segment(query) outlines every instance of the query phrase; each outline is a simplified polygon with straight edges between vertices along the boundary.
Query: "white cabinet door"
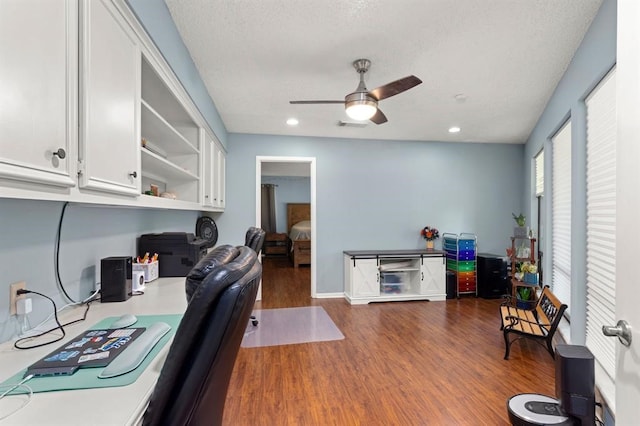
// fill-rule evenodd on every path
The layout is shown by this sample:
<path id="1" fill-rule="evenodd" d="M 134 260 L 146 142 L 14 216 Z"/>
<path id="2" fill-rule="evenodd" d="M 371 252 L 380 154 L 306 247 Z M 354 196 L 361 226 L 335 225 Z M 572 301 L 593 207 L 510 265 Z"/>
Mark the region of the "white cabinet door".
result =
<path id="1" fill-rule="evenodd" d="M 225 165 L 226 159 L 225 154 L 216 141 L 215 141 L 204 131 L 204 139 L 203 148 L 201 154 L 203 157 L 203 180 L 202 184 L 203 192 L 203 205 L 220 209 L 224 209 L 225 205 Z"/>
<path id="2" fill-rule="evenodd" d="M 380 287 L 378 265 L 376 259 L 355 259 L 355 265 L 353 260 L 350 261 L 350 266 L 351 270 L 350 275 L 351 280 L 352 296 L 357 298 L 358 297 L 380 296 Z"/>
<path id="3" fill-rule="evenodd" d="M 216 159 L 214 175 L 215 177 L 215 181 L 214 202 L 214 206 L 223 209 L 225 208 L 225 204 L 226 182 L 225 178 L 226 168 L 226 159 L 225 152 L 216 144 L 214 144 L 215 148 L 215 153 Z"/>
<path id="4" fill-rule="evenodd" d="M 203 181 L 201 187 L 203 189 L 202 202 L 203 206 L 209 207 L 213 206 L 214 192 L 214 166 L 216 161 L 215 150 L 215 143 L 205 131 L 202 131 L 204 140 L 201 151 L 202 159 L 202 168 L 203 172 L 202 177 Z"/>
<path id="5" fill-rule="evenodd" d="M 420 293 L 426 295 L 436 295 L 440 296 L 444 295 L 446 298 L 445 275 L 445 266 L 443 257 L 424 257 L 420 269 Z"/>
<path id="6" fill-rule="evenodd" d="M 80 186 L 89 189 L 138 196 L 140 192 L 140 84 L 141 53 L 134 35 L 112 4 L 107 0 L 83 0 L 82 4 L 81 57 L 82 94 L 81 103 Z"/>
<path id="7" fill-rule="evenodd" d="M 0 103 L 0 178 L 4 178 L 67 187 L 75 186 L 75 178 L 71 177 L 76 152 L 77 66 L 77 2 L 73 0 L 54 0 L 46 1 L 24 0 L 1 0 L 0 6 Z"/>

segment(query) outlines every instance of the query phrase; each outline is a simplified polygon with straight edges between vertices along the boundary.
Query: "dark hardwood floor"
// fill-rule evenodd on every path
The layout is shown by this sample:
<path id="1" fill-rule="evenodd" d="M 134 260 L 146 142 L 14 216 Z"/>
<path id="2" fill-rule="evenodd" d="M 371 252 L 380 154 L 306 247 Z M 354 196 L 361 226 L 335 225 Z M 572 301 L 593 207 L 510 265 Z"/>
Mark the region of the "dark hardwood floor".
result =
<path id="1" fill-rule="evenodd" d="M 519 393 L 539 393 L 554 396 L 554 362 L 543 347 L 531 341 L 521 341 L 513 344 L 510 360 L 503 360 L 504 344 L 499 328 L 498 301 L 469 297 L 441 302 L 397 302 L 352 306 L 343 299 L 310 299 L 310 267 L 292 268 L 286 258 L 264 258 L 263 301 L 257 303 L 256 309 L 265 309 L 302 306 L 322 306 L 345 336 L 345 340 L 256 348 L 241 348 L 231 380 L 224 415 L 224 425 L 509 425 L 506 406 L 507 398 Z"/>

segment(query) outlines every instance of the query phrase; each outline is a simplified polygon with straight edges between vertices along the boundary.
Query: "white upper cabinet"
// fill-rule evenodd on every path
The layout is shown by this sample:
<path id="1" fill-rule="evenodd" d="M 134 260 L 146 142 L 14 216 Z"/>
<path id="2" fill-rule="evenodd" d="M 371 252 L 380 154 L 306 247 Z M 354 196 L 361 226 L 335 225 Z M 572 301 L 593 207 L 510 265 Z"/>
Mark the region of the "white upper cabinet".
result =
<path id="1" fill-rule="evenodd" d="M 82 11 L 81 50 L 81 133 L 79 160 L 79 175 L 81 188 L 137 196 L 141 193 L 140 163 L 140 96 L 141 52 L 134 34 L 109 0 L 84 0 L 81 4 Z"/>
<path id="2" fill-rule="evenodd" d="M 225 152 L 206 121 L 125 0 L 0 0 L 0 198 L 19 198 L 166 209 L 223 211 L 225 202 Z"/>
<path id="3" fill-rule="evenodd" d="M 74 167 L 76 153 L 77 65 L 77 2 L 73 0 L 50 0 L 46 1 L 24 0 L 1 0 L 0 5 L 0 178 L 63 187 L 75 187 Z"/>

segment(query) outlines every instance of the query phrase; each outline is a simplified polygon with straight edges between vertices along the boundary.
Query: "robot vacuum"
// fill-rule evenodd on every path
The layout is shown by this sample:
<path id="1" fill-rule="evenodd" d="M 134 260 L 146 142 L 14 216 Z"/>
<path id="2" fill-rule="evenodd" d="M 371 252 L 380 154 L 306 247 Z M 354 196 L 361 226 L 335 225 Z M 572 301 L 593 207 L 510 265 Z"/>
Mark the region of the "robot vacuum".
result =
<path id="1" fill-rule="evenodd" d="M 565 414 L 561 409 L 559 401 L 548 396 L 537 394 L 519 394 L 511 397 L 507 402 L 508 413 L 512 425 L 517 426 L 544 425 L 571 425 L 575 424 L 572 419 Z"/>

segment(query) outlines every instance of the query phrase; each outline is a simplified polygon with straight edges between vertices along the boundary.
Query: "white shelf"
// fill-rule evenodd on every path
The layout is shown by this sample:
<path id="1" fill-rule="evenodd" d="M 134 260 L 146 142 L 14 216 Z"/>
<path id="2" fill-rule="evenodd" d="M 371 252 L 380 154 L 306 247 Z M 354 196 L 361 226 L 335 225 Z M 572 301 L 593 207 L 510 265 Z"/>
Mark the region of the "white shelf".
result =
<path id="1" fill-rule="evenodd" d="M 403 272 L 418 271 L 421 269 L 418 267 L 408 267 L 404 268 L 400 268 L 384 269 L 379 269 L 381 273 L 396 272 Z"/>
<path id="2" fill-rule="evenodd" d="M 178 181 L 182 182 L 195 181 L 199 179 L 197 175 L 178 166 L 164 158 L 150 151 L 143 148 L 141 149 L 142 175 L 157 180 L 167 183 L 173 181 Z"/>
<path id="3" fill-rule="evenodd" d="M 141 110 L 142 118 L 142 137 L 153 144 L 159 147 L 169 155 L 197 155 L 200 151 L 191 144 L 188 140 L 160 115 L 143 99 L 141 102 L 142 106 Z"/>

